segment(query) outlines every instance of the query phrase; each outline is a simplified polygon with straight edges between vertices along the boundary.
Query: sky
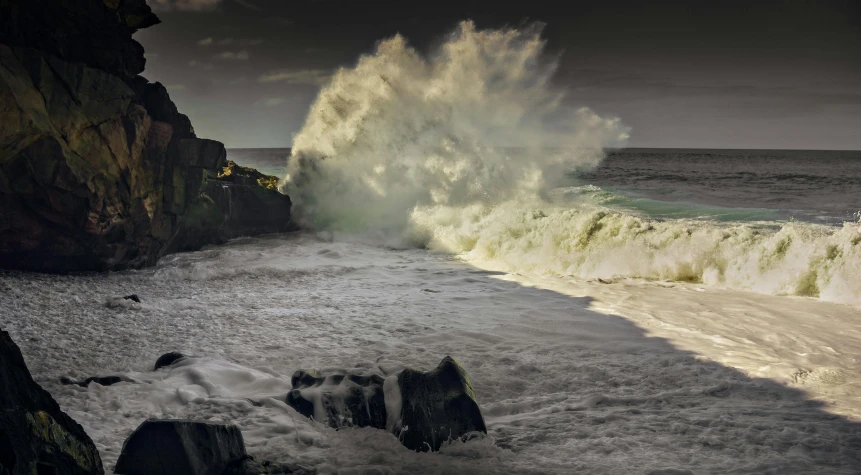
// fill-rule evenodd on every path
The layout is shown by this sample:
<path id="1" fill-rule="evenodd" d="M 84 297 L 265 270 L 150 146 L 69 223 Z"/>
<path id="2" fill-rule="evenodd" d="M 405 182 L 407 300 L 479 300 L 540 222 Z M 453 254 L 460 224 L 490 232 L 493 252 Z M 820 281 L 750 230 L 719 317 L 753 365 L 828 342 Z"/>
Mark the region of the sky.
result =
<path id="1" fill-rule="evenodd" d="M 223 141 L 229 148 L 289 147 L 319 89 L 337 68 L 354 66 L 360 55 L 371 53 L 378 41 L 401 33 L 418 51 L 429 52 L 462 20 L 471 19 L 481 29 L 543 22 L 548 55 L 559 55 L 559 67 L 553 83 L 568 92 L 565 99 L 573 105 L 586 106 L 602 115 L 619 117 L 631 130 L 630 147 L 820 149 L 861 150 L 861 0 L 784 1 L 556 1 L 482 2 L 469 0 L 422 2 L 375 0 L 148 0 L 163 22 L 134 35 L 146 48 L 147 66 L 144 77 L 164 84 L 181 111 L 189 116 L 199 136 Z"/>

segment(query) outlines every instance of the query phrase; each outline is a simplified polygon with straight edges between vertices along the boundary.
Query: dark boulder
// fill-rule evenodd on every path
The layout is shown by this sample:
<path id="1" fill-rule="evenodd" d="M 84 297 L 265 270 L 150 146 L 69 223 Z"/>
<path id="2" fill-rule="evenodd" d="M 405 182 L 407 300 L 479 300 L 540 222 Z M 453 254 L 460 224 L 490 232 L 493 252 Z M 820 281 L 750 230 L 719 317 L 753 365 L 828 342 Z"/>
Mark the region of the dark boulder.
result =
<path id="1" fill-rule="evenodd" d="M 148 420 L 141 424 L 125 442 L 117 462 L 115 473 L 127 475 L 222 475 L 230 466 L 242 462 L 246 457 L 245 446 L 241 433 L 238 428 L 232 425 L 214 424 L 182 420 Z"/>
<path id="2" fill-rule="evenodd" d="M 472 434 L 487 433 L 486 427 L 466 372 L 452 357 L 445 357 L 435 370 L 426 372 L 408 369 L 383 377 L 375 375 L 365 376 L 341 373 L 322 375 L 297 370 L 292 379 L 293 388 L 286 398 L 286 402 L 298 412 L 335 428 L 368 426 L 392 431 L 407 448 L 418 451 L 437 451 L 446 440 L 469 438 Z"/>
<path id="3" fill-rule="evenodd" d="M 400 438 L 402 443 L 409 448 L 418 451 L 439 450 L 441 444 L 447 440 L 466 437 L 475 432 L 486 434 L 487 430 L 473 391 L 468 375 L 459 363 L 447 355 L 434 371 L 427 372 L 405 369 L 398 376 L 398 387 L 401 393 Z"/>
<path id="4" fill-rule="evenodd" d="M 286 402 L 300 413 L 335 428 L 352 427 L 367 427 L 386 428 L 386 407 L 383 389 L 384 379 L 380 376 L 362 376 L 347 374 L 335 374 L 324 376 L 318 376 L 299 370 L 292 378 L 293 390 L 287 395 Z M 320 392 L 321 397 L 317 399 L 310 394 Z M 319 401 L 316 405 L 313 401 Z"/>
<path id="5" fill-rule="evenodd" d="M 178 352 L 170 352 L 165 354 L 164 354 L 158 358 L 154 366 L 153 371 L 155 371 L 163 367 L 167 367 L 172 365 L 179 360 L 186 356 Z"/>
<path id="6" fill-rule="evenodd" d="M 20 350 L 5 331 L 0 330 L 0 473 L 13 475 L 48 474 L 79 475 L 104 473 L 98 450 L 80 425 L 63 412 L 55 400 L 31 378 Z"/>
<path id="7" fill-rule="evenodd" d="M 287 463 L 274 463 L 266 461 L 258 462 L 248 455 L 245 459 L 233 463 L 224 471 L 222 475 L 309 475 L 316 473 L 314 470 L 297 464 Z"/>
<path id="8" fill-rule="evenodd" d="M 131 300 L 138 303 L 141 303 L 141 301 L 139 297 L 135 294 L 131 294 L 133 295 L 124 296 L 123 298 L 126 300 Z"/>

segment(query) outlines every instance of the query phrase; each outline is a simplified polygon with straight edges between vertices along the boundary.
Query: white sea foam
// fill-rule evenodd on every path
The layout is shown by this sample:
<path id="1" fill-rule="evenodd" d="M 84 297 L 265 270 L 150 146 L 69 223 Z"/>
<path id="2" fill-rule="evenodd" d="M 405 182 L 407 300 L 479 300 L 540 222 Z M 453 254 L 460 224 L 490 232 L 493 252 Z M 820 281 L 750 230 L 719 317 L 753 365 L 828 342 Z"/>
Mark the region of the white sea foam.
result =
<path id="1" fill-rule="evenodd" d="M 539 200 L 528 206 L 521 200 L 496 206 L 444 207 L 418 207 L 411 215 L 412 237 L 420 245 L 457 254 L 469 261 L 495 261 L 511 272 L 528 272 L 565 277 L 613 279 L 633 277 L 655 280 L 693 282 L 778 295 L 811 296 L 834 302 L 861 305 L 861 224 L 849 222 L 838 228 L 801 223 L 752 223 L 724 224 L 694 220 L 656 221 L 595 206 L 560 208 Z"/>
<path id="2" fill-rule="evenodd" d="M 354 69 L 341 68 L 316 99 L 300 132 L 296 135 L 284 187 L 296 204 L 298 216 L 306 225 L 342 232 L 379 232 L 394 238 L 405 228 L 411 210 L 415 205 L 492 203 L 522 195 L 532 196 L 565 172 L 598 165 L 605 146 L 622 144 L 628 132 L 617 119 L 604 119 L 585 108 L 571 108 L 562 103 L 563 94 L 549 83 L 556 64 L 541 57 L 543 46 L 538 26 L 520 30 L 476 30 L 473 24 L 465 21 L 436 52 L 424 58 L 399 36 L 381 42 L 374 54 L 361 57 Z M 559 147 L 554 153 L 544 151 L 547 146 Z M 516 155 L 506 145 L 521 147 Z"/>
<path id="3" fill-rule="evenodd" d="M 354 70 L 342 70 L 322 93 L 297 140 L 288 189 L 320 234 L 237 240 L 225 246 L 165 258 L 156 269 L 96 275 L 0 274 L 0 323 L 16 339 L 34 376 L 92 436 L 110 472 L 125 438 L 149 416 L 232 422 L 241 428 L 250 454 L 261 460 L 300 462 L 322 473 L 857 473 L 861 460 L 861 383 L 859 309 L 805 298 L 771 296 L 702 286 L 707 284 L 857 303 L 859 232 L 855 223 L 836 229 L 796 224 L 724 224 L 678 220 L 656 221 L 602 208 L 596 203 L 558 203 L 551 192 L 563 170 L 596 164 L 600 147 L 621 140 L 625 130 L 615 121 L 565 109 L 547 81 L 552 68 L 541 67 L 538 31 L 477 31 L 465 23 L 435 57 L 422 58 L 397 38 L 382 43 L 377 54 L 363 58 Z M 445 354 L 456 357 L 467 370 L 487 422 L 488 437 L 447 445 L 438 453 L 415 453 L 402 446 L 389 431 L 370 429 L 333 430 L 298 414 L 284 402 L 295 369 L 345 368 L 391 374 L 406 366 L 433 368 Z M 121 374 L 137 382 L 83 388 L 58 384 L 59 376 L 77 377 Z M 383 242 L 425 246 L 445 252 L 385 248 L 344 239 L 349 232 L 367 238 L 369 229 L 379 231 Z M 154 359 L 168 350 L 196 356 L 152 373 Z M 526 148 L 527 154 L 499 153 L 504 137 Z M 563 156 L 532 153 L 554 141 L 566 148 Z M 386 378 L 386 406 L 394 413 L 399 399 Z M 141 296 L 141 304 L 118 298 L 133 293 Z M 689 281 L 677 284 L 623 277 Z"/>
<path id="4" fill-rule="evenodd" d="M 772 473 L 856 473 L 861 459 L 857 425 L 833 414 L 861 419 L 859 310 L 806 298 L 770 296 L 684 283 L 658 284 L 628 279 L 609 283 L 478 269 L 444 254 L 412 249 L 392 250 L 354 242 L 331 242 L 306 235 L 239 240 L 214 250 L 176 255 L 155 269 L 95 275 L 59 276 L 20 273 L 0 274 L 0 326 L 12 333 L 35 377 L 90 434 L 110 471 L 126 437 L 149 416 L 235 423 L 242 431 L 250 454 L 257 459 L 301 463 L 325 473 L 596 473 L 642 473 L 671 469 L 707 473 L 739 472 Z M 447 446 L 438 454 L 415 453 L 402 446 L 391 432 L 373 429 L 331 429 L 297 413 L 284 402 L 296 369 L 393 375 L 406 366 L 433 369 L 446 354 L 457 358 L 467 369 L 490 436 Z M 118 374 L 138 382 L 83 388 L 58 384 L 62 375 L 76 379 Z M 193 355 L 170 368 L 151 371 L 154 361 L 167 350 Z M 172 270 L 196 267 L 230 275 L 231 279 L 193 279 Z M 141 304 L 105 305 L 133 292 L 141 298 Z M 392 414 L 399 397 L 388 391 L 384 399 Z M 352 269 L 349 273 L 329 272 L 332 261 Z M 285 282 L 283 275 L 304 275 Z"/>
<path id="5" fill-rule="evenodd" d="M 305 224 L 341 237 L 352 235 L 395 246 L 412 245 L 457 254 L 469 261 L 499 261 L 507 270 L 570 277 L 612 279 L 629 277 L 693 282 L 778 295 L 813 296 L 829 301 L 861 306 L 861 226 L 849 222 L 839 229 L 800 223 L 719 224 L 714 222 L 676 219 L 659 221 L 604 207 L 582 190 L 560 187 L 566 173 L 596 166 L 603 156 L 602 147 L 623 143 L 627 130 L 615 119 L 602 119 L 586 109 L 573 110 L 563 106 L 562 93 L 550 86 L 554 63 L 542 61 L 540 29 L 479 31 L 466 21 L 432 56 L 422 57 L 399 36 L 382 42 L 374 54 L 362 57 L 354 69 L 341 69 L 321 92 L 296 138 L 284 186 L 296 204 L 297 215 Z M 517 151 L 499 145 L 521 145 Z M 561 147 L 550 153 L 547 146 Z"/>

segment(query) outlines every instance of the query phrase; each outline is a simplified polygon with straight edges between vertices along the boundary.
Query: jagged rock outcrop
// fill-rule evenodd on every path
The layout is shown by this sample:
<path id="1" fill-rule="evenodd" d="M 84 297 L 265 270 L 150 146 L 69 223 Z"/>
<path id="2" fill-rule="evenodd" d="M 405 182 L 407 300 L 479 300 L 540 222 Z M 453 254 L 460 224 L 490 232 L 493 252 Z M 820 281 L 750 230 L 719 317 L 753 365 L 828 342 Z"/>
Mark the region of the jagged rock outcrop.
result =
<path id="1" fill-rule="evenodd" d="M 52 272 L 125 269 L 154 264 L 165 253 L 195 249 L 238 236 L 291 230 L 290 199 L 264 182 L 240 179 L 254 174 L 241 170 L 227 172 L 226 150 L 220 142 L 198 138 L 188 118 L 179 112 L 162 85 L 138 76 L 145 64 L 142 47 L 132 39 L 132 32 L 159 22 L 143 0 L 83 0 L 72 2 L 57 0 L 0 0 L 0 219 L 0 267 Z"/>
<path id="2" fill-rule="evenodd" d="M 0 330 L 0 474 L 9 475 L 50 474 L 87 475 L 104 473 L 98 450 L 83 428 L 62 411 L 56 401 L 32 379 L 19 348 L 5 331 Z"/>
<path id="3" fill-rule="evenodd" d="M 428 372 L 408 369 L 383 377 L 379 375 L 359 375 L 340 373 L 321 375 L 299 370 L 294 374 L 291 381 L 294 389 L 287 395 L 286 402 L 298 412 L 335 428 L 368 426 L 387 430 L 395 434 L 406 447 L 416 451 L 436 451 L 448 440 L 467 439 L 473 434 L 488 433 L 467 374 L 460 364 L 451 357 L 445 357 L 435 369 Z"/>

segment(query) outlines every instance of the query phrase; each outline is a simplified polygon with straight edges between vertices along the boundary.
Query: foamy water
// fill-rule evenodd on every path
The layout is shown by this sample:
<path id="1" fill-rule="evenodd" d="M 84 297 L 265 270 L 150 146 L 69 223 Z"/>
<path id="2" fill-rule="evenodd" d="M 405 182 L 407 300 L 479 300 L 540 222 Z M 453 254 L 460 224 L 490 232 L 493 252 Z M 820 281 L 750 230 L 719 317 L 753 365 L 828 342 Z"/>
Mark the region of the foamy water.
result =
<path id="1" fill-rule="evenodd" d="M 147 417 L 177 417 L 236 423 L 241 428 L 249 452 L 258 459 L 302 463 L 323 473 L 857 473 L 861 462 L 861 274 L 861 233 L 857 220 L 833 221 L 844 213 L 839 190 L 852 191 L 852 179 L 816 206 L 805 222 L 786 222 L 783 208 L 757 202 L 748 208 L 732 201 L 732 190 L 701 199 L 714 176 L 692 171 L 682 180 L 662 175 L 630 184 L 624 174 L 602 183 L 603 147 L 622 144 L 628 131 L 617 119 L 599 117 L 587 109 L 567 107 L 552 82 L 553 63 L 541 57 L 539 30 L 478 31 L 466 22 L 430 57 L 422 57 L 400 36 L 386 41 L 352 68 L 339 71 L 321 93 L 296 141 L 283 186 L 295 201 L 297 218 L 314 231 L 293 235 L 238 239 L 226 245 L 164 258 L 156 268 L 107 274 L 61 276 L 0 272 L 0 323 L 17 341 L 34 376 L 93 437 L 109 471 L 127 435 Z M 370 429 L 333 430 L 303 417 L 284 403 L 296 369 L 343 369 L 386 375 L 408 366 L 431 369 L 447 354 L 459 360 L 469 373 L 488 426 L 488 437 L 446 445 L 440 453 L 411 453 L 386 431 Z M 59 385 L 59 378 L 120 374 L 136 382 L 83 388 Z M 171 350 L 194 356 L 167 370 L 150 371 L 157 357 Z M 681 197 L 661 201 L 668 183 L 683 183 Z M 120 298 L 138 293 L 141 304 Z"/>
<path id="2" fill-rule="evenodd" d="M 812 296 L 828 301 L 861 306 L 861 222 L 846 222 L 837 227 L 810 222 L 767 221 L 766 216 L 790 209 L 800 189 L 832 188 L 830 199 L 817 201 L 825 213 L 841 213 L 849 220 L 858 185 L 827 169 L 828 163 L 815 165 L 789 160 L 781 173 L 779 159 L 764 159 L 750 166 L 751 157 L 723 154 L 694 166 L 668 152 L 666 160 L 677 160 L 671 170 L 640 161 L 650 173 L 641 181 L 630 167 L 615 182 L 629 176 L 641 191 L 674 184 L 684 199 L 691 187 L 686 182 L 711 183 L 733 171 L 744 177 L 757 170 L 780 188 L 779 176 L 787 177 L 785 210 L 756 209 L 746 179 L 717 193 L 723 212 L 697 204 L 677 217 L 664 218 L 667 208 L 684 209 L 680 205 L 615 198 L 590 184 L 571 186 L 571 182 L 606 179 L 608 168 L 596 168 L 605 155 L 604 148 L 625 142 L 628 130 L 615 118 L 601 118 L 587 109 L 570 109 L 561 100 L 565 93 L 552 85 L 553 64 L 542 60 L 540 30 L 478 31 L 467 21 L 435 53 L 423 58 L 399 36 L 382 42 L 374 54 L 361 57 L 355 68 L 341 69 L 319 95 L 295 140 L 282 188 L 294 198 L 297 219 L 307 227 L 373 243 L 434 249 L 470 259 L 503 263 L 506 270 L 562 277 L 683 281 L 776 295 Z M 859 157 L 849 156 L 846 172 L 859 174 Z M 750 206 L 740 210 L 732 195 L 747 196 Z M 833 201 L 848 196 L 842 208 Z M 507 141 L 519 147 L 503 147 Z"/>
<path id="3" fill-rule="evenodd" d="M 236 423 L 242 430 L 250 453 L 257 458 L 304 463 L 326 473 L 651 473 L 671 469 L 701 472 L 855 473 L 861 461 L 861 424 L 861 403 L 859 310 L 806 298 L 776 297 L 682 283 L 660 284 L 631 280 L 609 283 L 506 273 L 485 262 L 466 263 L 446 255 L 420 250 L 396 250 L 352 242 L 330 242 L 308 235 L 243 239 L 201 252 L 170 256 L 153 269 L 99 275 L 57 276 L 10 273 L 0 276 L 2 324 L 19 344 L 35 377 L 91 435 L 110 469 L 125 439 L 146 417 L 179 417 Z M 375 429 L 332 430 L 303 417 L 284 404 L 294 370 L 339 368 L 384 374 L 409 366 L 431 369 L 447 354 L 457 358 L 468 371 L 488 424 L 489 438 L 451 445 L 438 454 L 417 454 L 403 448 L 391 433 Z M 58 378 L 121 374 L 139 382 L 83 388 L 59 385 Z M 169 370 L 150 372 L 157 356 L 172 349 L 196 356 Z M 142 304 L 115 298 L 137 292 Z"/>

